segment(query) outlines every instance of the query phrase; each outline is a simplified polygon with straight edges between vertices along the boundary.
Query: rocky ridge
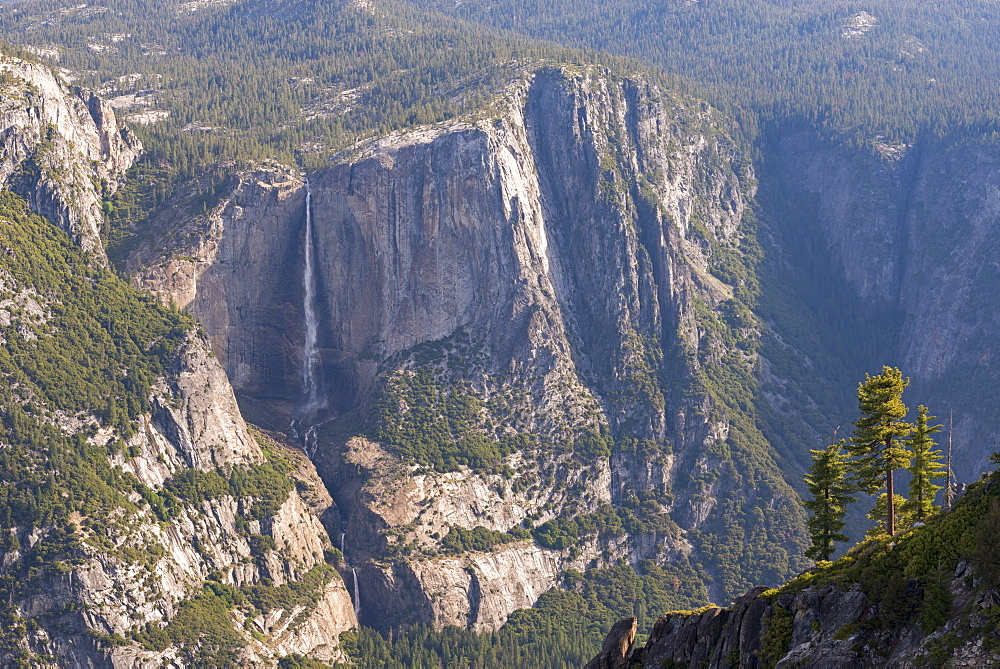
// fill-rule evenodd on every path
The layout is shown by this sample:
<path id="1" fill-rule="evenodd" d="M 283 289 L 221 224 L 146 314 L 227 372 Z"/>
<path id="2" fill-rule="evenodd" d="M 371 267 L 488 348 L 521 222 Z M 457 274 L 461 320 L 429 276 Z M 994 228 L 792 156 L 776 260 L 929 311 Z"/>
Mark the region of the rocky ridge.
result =
<path id="1" fill-rule="evenodd" d="M 817 666 L 839 668 L 866 666 L 914 667 L 919 666 L 994 667 L 1000 658 L 996 559 L 990 557 L 1000 511 L 1000 479 L 996 475 L 973 486 L 955 508 L 893 538 L 864 542 L 835 563 L 823 563 L 776 590 L 758 585 L 726 608 L 710 606 L 701 610 L 668 613 L 657 619 L 643 647 L 629 651 L 633 637 L 624 633 L 633 619 L 622 620 L 609 635 L 604 648 L 623 648 L 618 666 L 605 660 L 606 652 L 592 661 L 591 666 L 694 667 L 702 666 L 747 668 Z"/>
<path id="2" fill-rule="evenodd" d="M 141 145 L 129 128 L 119 124 L 110 104 L 90 91 L 65 84 L 47 66 L 0 54 L 0 135 L 3 139 L 0 167 L 0 186 L 24 196 L 33 209 L 70 233 L 81 247 L 102 262 L 107 262 L 101 236 L 104 223 L 103 202 L 118 188 L 125 172 L 142 152 Z"/>
<path id="3" fill-rule="evenodd" d="M 254 513 L 255 497 L 225 495 L 186 505 L 165 524 L 149 508 L 133 517 L 126 532 L 96 528 L 84 517 L 76 518 L 81 540 L 73 569 L 65 576 L 47 577 L 44 589 L 17 603 L 21 618 L 38 620 L 53 617 L 60 624 L 38 626 L 22 640 L 22 648 L 40 657 L 58 658 L 60 663 L 143 666 L 184 659 L 175 646 L 156 651 L 142 644 L 124 643 L 135 631 L 172 621 L 207 580 L 244 588 L 266 582 L 271 588 L 294 583 L 325 562 L 331 544 L 319 518 L 333 505 L 314 469 L 301 454 L 287 453 L 277 456 L 296 462 L 295 485 L 270 513 Z M 152 492 L 163 491 L 164 484 L 192 469 L 207 472 L 238 468 L 252 471 L 266 456 L 240 417 L 224 374 L 202 340 L 192 338 L 178 359 L 174 377 L 160 382 L 154 391 L 154 413 L 140 418 L 138 433 L 126 442 L 125 452 L 113 464 L 130 473 Z M 235 610 L 233 624 L 246 629 L 241 663 L 270 663 L 282 655 L 298 653 L 329 661 L 341 659 L 338 634 L 357 625 L 351 600 L 340 576 L 332 572 L 321 582 L 320 591 L 289 609 L 277 609 L 251 615 Z M 16 573 L 21 555 L 17 549 L 3 553 L 4 573 Z M 37 531 L 19 540 L 28 549 L 45 533 Z M 117 436 L 102 430 L 95 438 L 109 441 Z M 298 489 L 317 491 L 306 499 Z"/>

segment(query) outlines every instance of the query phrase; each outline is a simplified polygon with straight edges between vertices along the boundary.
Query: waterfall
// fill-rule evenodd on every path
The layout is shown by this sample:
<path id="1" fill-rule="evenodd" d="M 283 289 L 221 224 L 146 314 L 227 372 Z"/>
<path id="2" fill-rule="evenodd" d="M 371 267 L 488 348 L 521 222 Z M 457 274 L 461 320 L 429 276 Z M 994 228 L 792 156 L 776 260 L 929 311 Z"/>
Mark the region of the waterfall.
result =
<path id="1" fill-rule="evenodd" d="M 316 278 L 315 273 L 316 253 L 313 241 L 312 198 L 310 182 L 306 179 L 305 184 L 306 193 L 305 206 L 306 227 L 305 232 L 305 258 L 303 274 L 305 331 L 301 376 L 304 404 L 301 408 L 304 413 L 309 413 L 321 407 L 317 377 L 317 367 L 319 363 L 318 338 L 318 324 L 316 312 Z"/>
<path id="2" fill-rule="evenodd" d="M 358 617 L 360 610 L 360 600 L 358 579 L 355 568 L 351 567 L 353 578 L 353 590 L 354 596 L 353 600 L 355 616 Z"/>
<path id="3" fill-rule="evenodd" d="M 346 558 L 346 553 L 344 553 L 345 532 L 341 532 L 340 537 L 340 547 L 341 553 L 345 555 L 345 560 Z"/>
<path id="4" fill-rule="evenodd" d="M 318 425 L 312 425 L 304 432 L 302 442 L 303 450 L 311 461 L 314 458 L 317 448 L 317 431 Z"/>
<path id="5" fill-rule="evenodd" d="M 331 416 L 318 422 L 320 410 L 325 409 L 326 401 L 322 392 L 320 376 L 320 357 L 318 339 L 317 292 L 317 254 L 314 239 L 311 184 L 306 178 L 305 183 L 305 219 L 304 260 L 302 273 L 304 326 L 304 337 L 300 375 L 301 399 L 294 412 L 290 427 L 295 439 L 300 441 L 302 449 L 310 459 L 314 458 L 318 445 L 318 428 L 335 418 Z"/>

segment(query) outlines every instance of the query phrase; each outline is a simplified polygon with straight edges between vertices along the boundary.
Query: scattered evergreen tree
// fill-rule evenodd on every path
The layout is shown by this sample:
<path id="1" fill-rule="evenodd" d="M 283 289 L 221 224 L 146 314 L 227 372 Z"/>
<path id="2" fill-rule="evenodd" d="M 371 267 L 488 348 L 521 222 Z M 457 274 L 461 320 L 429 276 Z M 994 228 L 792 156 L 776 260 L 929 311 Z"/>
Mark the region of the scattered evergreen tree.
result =
<path id="1" fill-rule="evenodd" d="M 909 490 L 911 496 L 904 507 L 913 513 L 915 521 L 922 521 L 939 508 L 934 502 L 935 494 L 943 487 L 934 484 L 933 480 L 946 477 L 945 465 L 941 461 L 941 451 L 932 449 L 938 444 L 930 437 L 942 429 L 942 425 L 929 425 L 937 417 L 929 416 L 927 406 L 920 405 L 918 409 L 918 417 L 909 441 L 912 460 L 909 470 L 912 476 Z"/>
<path id="2" fill-rule="evenodd" d="M 853 489 L 847 477 L 849 465 L 847 457 L 843 452 L 845 440 L 841 440 L 822 450 L 812 450 L 813 462 L 808 474 L 804 479 L 813 498 L 802 503 L 811 514 L 808 523 L 812 544 L 804 555 L 817 561 L 825 561 L 830 559 L 834 551 L 834 542 L 847 542 L 851 538 L 841 533 L 845 524 L 843 517 L 847 506 L 857 499 L 850 495 Z"/>
<path id="3" fill-rule="evenodd" d="M 888 512 L 888 497 L 887 493 L 882 493 L 877 499 L 873 508 L 865 517 L 874 522 L 872 527 L 865 535 L 870 538 L 878 537 L 886 531 Z M 893 499 L 896 512 L 895 521 L 895 528 L 900 529 L 909 528 L 915 520 L 913 513 L 905 506 L 907 499 L 898 493 Z"/>
<path id="4" fill-rule="evenodd" d="M 852 457 L 851 466 L 852 474 L 858 489 L 873 495 L 885 488 L 887 508 L 885 520 L 885 531 L 890 535 L 895 534 L 896 518 L 896 498 L 894 487 L 894 474 L 896 469 L 908 466 L 910 457 L 903 441 L 913 429 L 912 425 L 903 421 L 908 411 L 902 400 L 902 394 L 909 382 L 898 368 L 883 366 L 882 373 L 875 376 L 866 375 L 866 380 L 858 385 L 858 397 L 860 417 L 855 424 L 854 438 L 847 446 L 848 453 Z"/>

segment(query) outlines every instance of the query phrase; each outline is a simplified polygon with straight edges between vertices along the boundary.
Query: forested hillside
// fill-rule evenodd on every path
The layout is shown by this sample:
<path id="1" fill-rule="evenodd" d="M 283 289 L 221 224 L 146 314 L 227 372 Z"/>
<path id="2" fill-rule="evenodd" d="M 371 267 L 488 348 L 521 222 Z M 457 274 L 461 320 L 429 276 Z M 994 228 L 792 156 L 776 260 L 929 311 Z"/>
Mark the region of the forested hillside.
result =
<path id="1" fill-rule="evenodd" d="M 480 107 L 507 80 L 518 62 L 570 56 L 568 51 L 484 29 L 476 31 L 444 16 L 429 17 L 405 2 L 364 3 L 303 1 L 216 3 L 175 1 L 151 4 L 119 0 L 99 5 L 77 7 L 58 2 L 16 3 L 3 7 L 0 34 L 15 45 L 32 45 L 30 52 L 72 72 L 74 81 L 104 94 L 131 119 L 147 147 L 184 176 L 219 161 L 271 158 L 314 168 L 334 152 L 367 137 L 422 123 L 434 123 Z"/>
<path id="2" fill-rule="evenodd" d="M 1000 98 L 995 85 L 1000 73 L 1000 10 L 993 3 L 970 0 L 930 4 L 916 0 L 836 1 L 792 0 L 785 2 L 714 0 L 692 2 L 683 0 L 611 1 L 524 0 L 498 3 L 476 0 L 459 3 L 417 0 L 416 4 L 517 33 L 631 57 L 682 76 L 714 104 L 742 116 L 753 133 L 755 122 L 799 122 L 826 134 L 857 133 L 856 140 L 882 134 L 891 141 L 912 140 L 924 133 L 948 134 L 959 128 L 994 130 Z"/>

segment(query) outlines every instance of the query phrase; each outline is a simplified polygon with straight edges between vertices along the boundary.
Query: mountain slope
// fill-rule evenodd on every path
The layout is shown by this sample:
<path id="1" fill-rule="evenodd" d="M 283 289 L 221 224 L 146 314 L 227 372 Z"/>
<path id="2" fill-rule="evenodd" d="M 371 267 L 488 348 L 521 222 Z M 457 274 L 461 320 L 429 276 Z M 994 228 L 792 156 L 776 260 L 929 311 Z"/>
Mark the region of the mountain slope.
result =
<path id="1" fill-rule="evenodd" d="M 87 253 L 50 222 L 28 211 L 27 202 L 6 190 L 0 194 L 0 225 L 4 230 L 0 269 L 0 437 L 3 480 L 0 508 L 3 535 L 0 580 L 5 605 L 0 616 L 0 662 L 6 665 L 36 664 L 129 666 L 177 660 L 188 662 L 269 662 L 282 655 L 307 652 L 324 660 L 341 659 L 337 634 L 357 624 L 350 598 L 332 562 L 337 557 L 318 518 L 333 504 L 312 467 L 303 457 L 247 429 L 225 374 L 188 316 L 160 306 L 106 269 L 99 253 Z M 17 63 L 17 80 L 5 84 L 30 93 L 2 97 L 10 119 L 33 118 L 32 109 L 57 109 L 67 95 L 44 68 Z M 55 174 L 89 171 L 94 182 L 110 168 L 105 164 L 80 162 L 70 141 L 94 137 L 90 116 L 63 117 L 51 145 L 62 148 L 45 163 Z M 31 137 L 34 126 L 14 124 L 7 137 Z"/>
<path id="2" fill-rule="evenodd" d="M 713 104 L 738 115 L 751 135 L 758 122 L 806 123 L 823 134 L 856 133 L 861 138 L 876 135 L 909 142 L 926 133 L 946 134 L 956 127 L 994 131 L 999 100 L 994 85 L 1000 73 L 997 36 L 1000 14 L 993 3 L 976 0 L 930 4 L 914 0 L 875 0 L 870 2 L 795 0 L 784 2 L 720 0 L 699 3 L 682 0 L 601 1 L 523 0 L 505 2 L 417 0 L 413 3 L 476 23 L 570 46 L 591 48 L 636 59 L 683 77 Z"/>
<path id="3" fill-rule="evenodd" d="M 338 501 L 325 520 L 347 560 L 339 563 L 362 621 L 392 635 L 421 625 L 530 630 L 560 602 L 595 602 L 595 591 L 632 604 L 642 625 L 646 603 L 684 607 L 727 599 L 759 583 L 777 583 L 801 569 L 805 532 L 795 492 L 807 451 L 853 420 L 853 384 L 885 362 L 915 376 L 910 393 L 939 413 L 956 404 L 958 468 L 972 478 L 1000 424 L 994 410 L 993 225 L 996 219 L 995 140 L 978 124 L 994 107 L 990 94 L 961 101 L 977 82 L 965 66 L 924 97 L 927 78 L 950 68 L 889 52 L 901 25 L 875 28 L 851 6 L 747 5 L 732 19 L 743 31 L 765 23 L 764 51 L 723 68 L 702 47 L 677 60 L 733 117 L 679 92 L 666 76 L 569 52 L 389 3 L 110 3 L 107 8 L 28 2 L 2 6 L 2 28 L 113 96 L 154 150 L 116 191 L 126 161 L 98 153 L 105 172 L 61 149 L 92 217 L 88 245 L 100 228 L 135 282 L 201 319 L 215 360 L 192 338 L 180 359 L 145 338 L 133 348 L 91 348 L 136 365 L 113 395 L 62 378 L 45 365 L 24 374 L 52 373 L 46 412 L 90 410 L 96 423 L 127 440 L 146 420 L 179 452 L 170 477 L 144 475 L 112 505 L 140 504 L 138 526 L 190 521 L 196 509 L 223 519 L 207 530 L 225 556 L 197 562 L 181 590 L 151 595 L 143 630 L 113 611 L 98 640 L 152 653 L 209 652 L 231 660 L 231 646 L 247 642 L 260 662 L 310 644 L 277 646 L 289 598 L 307 609 L 323 587 L 335 623 L 323 639 L 353 623 L 343 584 L 322 562 L 327 543 L 311 512 L 293 512 L 299 531 L 240 523 L 261 496 L 266 511 L 300 505 L 283 457 L 270 461 L 245 433 L 224 381 L 212 382 L 225 449 L 205 441 L 169 376 L 189 363 L 215 379 L 221 362 L 248 418 L 299 441 Z M 36 155 L 45 133 L 22 77 L 4 81 L 5 103 L 32 109 L 13 123 Z M 26 331 L 44 325 L 46 304 L 29 271 L 8 291 Z M 188 617 L 209 609 L 223 630 L 213 650 L 182 648 Z M 690 32 L 694 42 L 715 31 L 724 2 L 664 8 L 664 21 L 707 10 Z M 304 554 L 274 569 L 304 586 L 284 590 L 262 561 L 279 560 L 284 531 L 306 534 Z M 760 77 L 776 59 L 792 58 L 810 72 L 788 89 Z M 119 309 L 129 319 L 172 327 L 178 315 L 151 308 Z M 148 447 L 121 458 L 123 471 L 161 471 Z M 122 156 L 138 148 L 126 133 L 103 132 Z M 968 32 L 990 46 L 991 9 Z M 20 189 L 26 196 L 46 192 L 43 168 Z M 784 46 L 797 32 L 810 46 L 805 52 Z M 80 94 L 58 89 L 78 117 Z M 118 328 L 111 316 L 89 330 Z M 843 108 L 826 102 L 844 92 Z"/>
<path id="4" fill-rule="evenodd" d="M 106 260 L 101 238 L 106 229 L 102 206 L 116 191 L 126 170 L 131 166 L 142 149 L 131 130 L 119 125 L 109 104 L 89 91 L 65 85 L 44 65 L 0 53 L 0 94 L 4 103 L 0 115 L 0 133 L 3 137 L 3 157 L 0 161 L 0 186 L 17 193 L 31 202 L 34 211 L 46 216 L 72 235 L 81 247 L 101 260 Z"/>
<path id="5" fill-rule="evenodd" d="M 277 427 L 306 417 L 316 429 L 315 458 L 343 513 L 346 552 L 361 576 L 362 618 L 381 628 L 422 621 L 490 629 L 561 581 L 564 569 L 610 564 L 624 553 L 632 566 L 650 558 L 664 566 L 696 564 L 720 599 L 760 579 L 774 580 L 796 569 L 803 534 L 801 510 L 758 430 L 749 406 L 759 325 L 745 306 L 754 299 L 753 273 L 743 265 L 738 250 L 752 246 L 752 173 L 712 110 L 638 79 L 620 79 L 600 68 L 541 68 L 514 80 L 489 114 L 362 143 L 304 181 L 279 169 L 242 175 L 214 210 L 184 226 L 154 223 L 165 234 L 137 247 L 132 262 L 139 283 L 189 307 L 204 321 L 245 405 L 268 412 Z M 300 398 L 305 321 L 301 277 L 281 270 L 304 249 L 307 190 L 317 256 L 317 301 L 324 407 L 307 417 L 294 413 Z M 277 331 L 265 325 L 279 313 L 291 325 Z M 484 538 L 482 544 L 459 539 L 464 531 Z M 183 240 L 163 254 L 163 239 Z M 250 290 L 257 308 L 243 310 Z"/>

